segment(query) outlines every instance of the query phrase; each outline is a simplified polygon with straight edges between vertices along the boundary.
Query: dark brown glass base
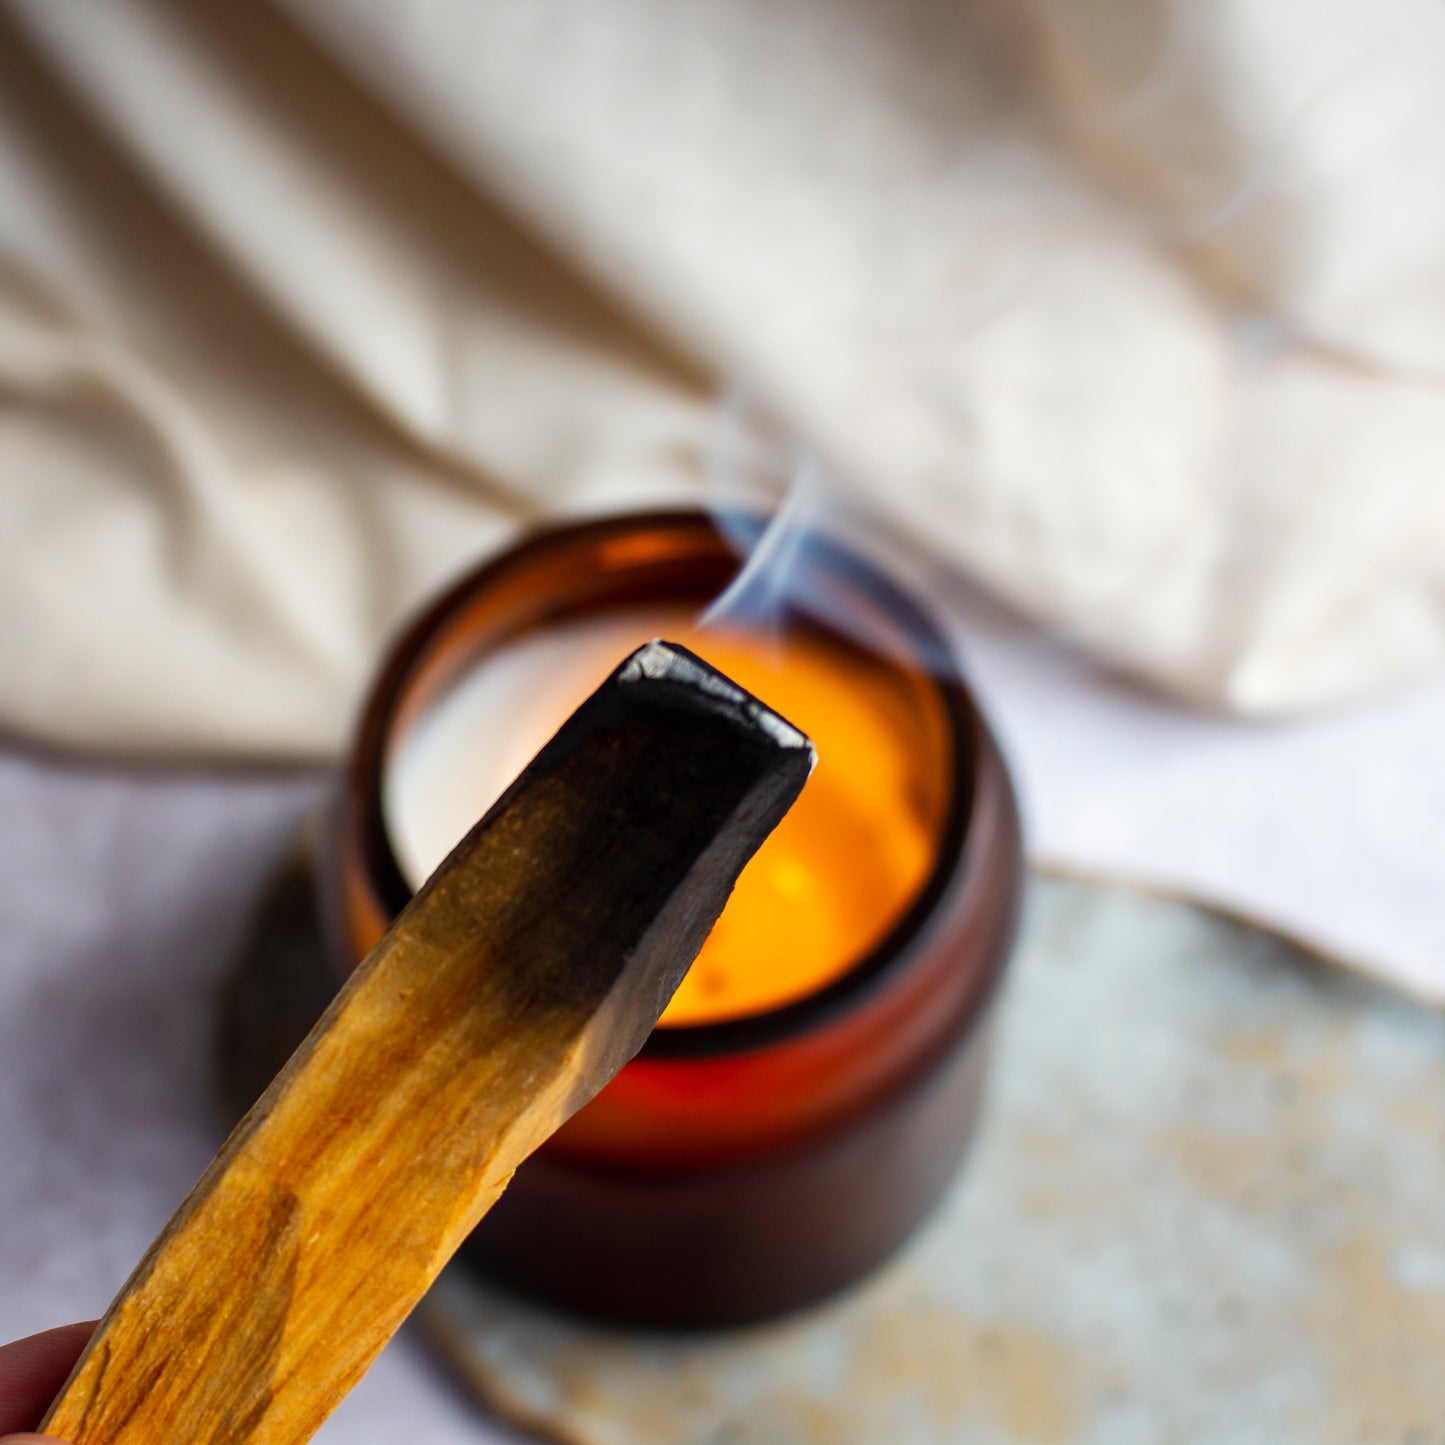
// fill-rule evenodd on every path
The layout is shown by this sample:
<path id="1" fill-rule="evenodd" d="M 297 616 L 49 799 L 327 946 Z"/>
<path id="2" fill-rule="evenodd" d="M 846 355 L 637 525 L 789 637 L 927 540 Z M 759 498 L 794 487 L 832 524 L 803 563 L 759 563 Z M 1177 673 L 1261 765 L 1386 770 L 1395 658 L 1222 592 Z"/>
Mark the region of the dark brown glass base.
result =
<path id="1" fill-rule="evenodd" d="M 816 1303 L 867 1275 L 891 1257 L 935 1208 L 954 1177 L 974 1129 L 985 1075 L 987 1037 L 982 1031 L 865 1119 L 797 1149 L 742 1163 L 679 1173 L 635 1172 L 573 1163 L 542 1152 L 520 1169 L 509 1189 L 464 1246 L 463 1256 L 507 1288 L 571 1311 L 618 1323 L 667 1328 L 727 1327 L 757 1322 Z"/>

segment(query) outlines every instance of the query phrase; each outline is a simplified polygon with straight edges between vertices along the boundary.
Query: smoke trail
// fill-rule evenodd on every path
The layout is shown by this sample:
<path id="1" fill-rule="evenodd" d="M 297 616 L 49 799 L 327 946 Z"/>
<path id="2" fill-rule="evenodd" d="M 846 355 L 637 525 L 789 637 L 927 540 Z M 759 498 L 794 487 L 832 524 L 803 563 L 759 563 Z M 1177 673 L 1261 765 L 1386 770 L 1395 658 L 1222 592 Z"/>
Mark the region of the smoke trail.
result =
<path id="1" fill-rule="evenodd" d="M 873 656 L 949 676 L 959 666 L 942 630 L 935 637 L 927 626 L 902 632 L 888 605 L 867 600 L 867 590 L 839 584 L 839 565 L 846 574 L 861 565 L 892 581 L 927 611 L 921 599 L 942 594 L 957 575 L 943 558 L 928 552 L 855 495 L 832 486 L 818 458 L 806 448 L 789 444 L 746 404 L 744 390 L 734 386 L 720 401 L 714 445 L 706 461 L 712 517 L 741 560 L 740 571 L 698 617 L 697 632 L 744 632 L 772 646 L 781 646 L 783 628 L 805 619 L 846 638 Z M 943 630 L 943 618 L 932 620 Z"/>
<path id="2" fill-rule="evenodd" d="M 790 486 L 735 578 L 698 619 L 700 628 L 728 625 L 752 629 L 769 629 L 774 627 L 798 581 L 798 563 L 804 540 L 822 511 L 821 474 L 815 461 L 805 452 L 798 453 Z"/>

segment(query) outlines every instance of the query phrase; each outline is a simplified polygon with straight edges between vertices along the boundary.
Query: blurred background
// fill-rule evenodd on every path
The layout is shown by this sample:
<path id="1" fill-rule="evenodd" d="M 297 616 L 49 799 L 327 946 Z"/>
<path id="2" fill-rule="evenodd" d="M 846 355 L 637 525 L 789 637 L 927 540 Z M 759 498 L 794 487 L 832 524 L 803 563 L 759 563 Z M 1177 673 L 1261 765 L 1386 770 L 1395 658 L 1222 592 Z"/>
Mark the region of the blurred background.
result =
<path id="1" fill-rule="evenodd" d="M 6 0 L 0 7 L 0 1023 L 0 1336 L 97 1315 L 219 1142 L 208 1085 L 216 992 L 265 878 L 328 789 L 380 650 L 421 600 L 538 521 L 678 502 L 725 508 L 743 493 L 717 437 L 742 404 L 809 461 L 808 507 L 888 545 L 946 617 L 1015 772 L 1040 889 L 1004 1041 L 998 1124 L 970 1187 L 993 1265 L 960 1273 L 945 1334 L 909 1331 L 874 1438 L 1013 1440 L 1444 1440 L 1445 1238 L 1433 1213 L 1445 1173 L 1445 333 L 1445 11 L 1426 0 L 795 1 L 273 0 L 203 6 L 175 0 Z M 414 1332 L 402 1335 L 322 1438 L 503 1439 Z M 575 1347 L 540 1325 L 516 1336 L 542 1383 L 514 1409 L 577 1441 L 655 1438 L 618 1400 L 663 1389 L 669 1360 L 612 1362 L 570 1393 L 535 1362 Z M 852 1439 L 750 1376 L 667 1439 Z M 1069 1177 L 1009 1174 L 1043 1126 L 1101 1141 Z M 1042 1188 L 1107 1197 L 1097 1234 L 1065 1245 Z M 1111 1090 L 1153 1093 L 1175 1143 L 1165 1147 Z M 1075 1101 L 1069 1116 L 1008 1068 L 1011 1056 Z M 1129 965 L 1093 988 L 1077 969 L 1090 950 Z M 1188 1222 L 1143 1246 L 1156 1206 Z M 1230 1279 L 1229 1302 L 1201 1304 L 1204 1277 Z M 741 1399 L 753 1433 L 719 1433 Z"/>

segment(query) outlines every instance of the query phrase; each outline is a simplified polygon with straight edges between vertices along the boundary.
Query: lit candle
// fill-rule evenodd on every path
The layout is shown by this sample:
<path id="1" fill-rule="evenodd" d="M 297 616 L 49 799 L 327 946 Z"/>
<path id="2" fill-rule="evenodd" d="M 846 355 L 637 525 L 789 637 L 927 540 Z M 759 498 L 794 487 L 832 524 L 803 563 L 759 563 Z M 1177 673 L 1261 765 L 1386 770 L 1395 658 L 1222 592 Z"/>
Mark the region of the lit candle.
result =
<path id="1" fill-rule="evenodd" d="M 746 869 L 721 919 L 664 1015 L 664 1025 L 696 1024 L 757 1014 L 807 996 L 838 977 L 885 938 L 916 896 L 930 872 L 941 822 L 936 780 L 922 776 L 927 760 L 887 678 L 806 632 L 759 636 L 717 628 L 695 633 L 693 614 L 660 607 L 542 628 L 501 646 L 427 708 L 389 758 L 383 785 L 387 825 L 402 873 L 414 888 L 422 882 L 576 707 L 634 647 L 657 635 L 681 641 L 810 734 L 820 761 L 801 799 Z"/>
<path id="2" fill-rule="evenodd" d="M 465 578 L 418 617 L 392 650 L 372 688 L 347 766 L 325 871 L 326 913 L 338 968 L 349 969 L 373 946 L 414 889 L 596 683 L 638 644 L 660 634 L 691 647 L 814 738 L 820 761 L 799 802 L 754 859 L 665 1018 L 634 1061 L 527 1162 L 468 1244 L 469 1255 L 515 1288 L 598 1315 L 656 1325 L 720 1325 L 764 1318 L 826 1295 L 874 1267 L 900 1245 L 942 1196 L 971 1135 L 986 1068 L 991 1000 L 1009 952 L 1022 872 L 1016 810 L 1004 765 L 926 608 L 853 553 L 816 537 L 789 553 L 811 610 L 782 609 L 765 632 L 695 627 L 695 620 L 738 574 L 737 556 L 712 519 L 694 511 L 607 518 L 539 533 Z"/>

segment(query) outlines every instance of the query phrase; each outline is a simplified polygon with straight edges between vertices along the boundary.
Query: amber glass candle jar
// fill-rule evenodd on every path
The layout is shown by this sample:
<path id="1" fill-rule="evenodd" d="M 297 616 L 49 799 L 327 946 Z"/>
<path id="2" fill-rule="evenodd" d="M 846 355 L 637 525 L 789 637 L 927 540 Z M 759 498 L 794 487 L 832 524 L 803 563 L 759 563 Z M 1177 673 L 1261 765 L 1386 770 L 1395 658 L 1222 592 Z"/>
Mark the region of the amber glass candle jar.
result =
<path id="1" fill-rule="evenodd" d="M 740 991 L 684 991 L 635 1061 L 525 1165 L 467 1245 L 468 1256 L 505 1284 L 570 1308 L 624 1323 L 709 1327 L 762 1319 L 822 1298 L 882 1263 L 932 1210 L 955 1172 L 974 1126 L 986 1069 L 991 1006 L 1012 944 L 1022 873 L 1017 813 L 1007 773 L 943 635 L 920 603 L 848 548 L 810 536 L 794 555 L 796 597 L 757 630 L 673 637 L 718 663 L 816 738 L 820 766 L 794 813 L 754 861 L 693 973 L 738 974 Z M 463 682 L 537 637 L 554 638 L 613 619 L 646 632 L 653 616 L 693 617 L 726 588 L 740 567 L 736 546 L 703 512 L 611 517 L 539 532 L 459 582 L 420 617 L 394 647 L 369 697 L 346 771 L 326 872 L 328 926 L 338 969 L 354 967 L 411 895 L 394 798 L 387 795 L 410 738 Z M 475 740 L 480 760 L 519 746 L 498 732 L 538 727 L 504 711 Z M 832 776 L 804 814 L 803 803 L 830 766 Z M 574 702 L 601 678 L 576 678 Z M 522 762 L 546 736 L 522 737 Z"/>

